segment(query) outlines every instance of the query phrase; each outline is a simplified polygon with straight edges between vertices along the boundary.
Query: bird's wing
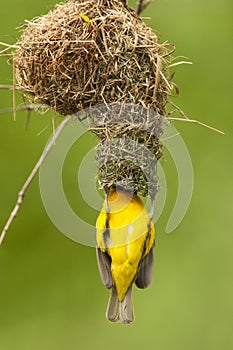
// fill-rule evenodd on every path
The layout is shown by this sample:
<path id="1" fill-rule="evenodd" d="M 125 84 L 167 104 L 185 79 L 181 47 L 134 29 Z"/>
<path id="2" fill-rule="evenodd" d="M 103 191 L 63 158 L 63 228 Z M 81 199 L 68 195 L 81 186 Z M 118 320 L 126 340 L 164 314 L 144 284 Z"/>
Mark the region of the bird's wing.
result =
<path id="1" fill-rule="evenodd" d="M 152 247 L 147 255 L 145 255 L 142 259 L 139 264 L 138 271 L 136 277 L 135 283 L 137 287 L 142 289 L 147 288 L 150 284 L 152 280 L 153 275 L 154 259 L 154 247 Z"/>
<path id="2" fill-rule="evenodd" d="M 102 252 L 100 248 L 98 247 L 96 247 L 96 251 L 98 266 L 101 279 L 103 283 L 108 289 L 112 288 L 113 284 L 111 272 L 111 259 L 107 253 L 106 252 Z"/>

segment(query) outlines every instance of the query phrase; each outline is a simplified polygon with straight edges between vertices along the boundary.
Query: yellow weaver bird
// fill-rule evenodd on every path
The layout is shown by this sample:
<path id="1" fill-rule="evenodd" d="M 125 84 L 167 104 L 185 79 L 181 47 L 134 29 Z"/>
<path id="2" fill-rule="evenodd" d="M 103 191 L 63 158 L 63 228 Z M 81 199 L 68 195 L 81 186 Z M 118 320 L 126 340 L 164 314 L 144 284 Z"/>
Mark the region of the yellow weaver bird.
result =
<path id="1" fill-rule="evenodd" d="M 132 299 L 132 286 L 134 282 L 138 288 L 146 288 L 151 282 L 153 273 L 154 257 L 153 253 L 154 243 L 154 227 L 149 214 L 138 196 L 122 190 L 116 190 L 115 187 L 111 187 L 105 197 L 105 202 L 96 222 L 96 238 L 97 246 L 96 251 L 99 271 L 103 283 L 111 292 L 106 314 L 107 319 L 112 322 L 120 321 L 125 324 L 132 322 L 134 319 L 134 315 Z"/>

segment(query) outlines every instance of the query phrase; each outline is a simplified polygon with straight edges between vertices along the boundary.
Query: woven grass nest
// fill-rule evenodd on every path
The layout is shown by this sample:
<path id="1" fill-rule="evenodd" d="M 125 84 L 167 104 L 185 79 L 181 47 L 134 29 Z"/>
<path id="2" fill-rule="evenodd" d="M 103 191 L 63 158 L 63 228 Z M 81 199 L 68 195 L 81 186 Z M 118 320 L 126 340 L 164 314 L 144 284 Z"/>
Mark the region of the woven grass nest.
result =
<path id="1" fill-rule="evenodd" d="M 157 187 L 155 168 L 156 163 L 162 154 L 159 139 L 162 133 L 162 120 L 166 113 L 166 105 L 173 86 L 169 71 L 169 65 L 174 47 L 167 42 L 160 44 L 157 35 L 142 20 L 139 16 L 122 1 L 118 0 L 76 0 L 59 4 L 46 15 L 28 21 L 24 27 L 17 49 L 13 54 L 13 63 L 16 78 L 19 86 L 33 102 L 44 104 L 63 115 L 77 114 L 81 110 L 94 107 L 91 111 L 87 112 L 90 122 L 90 129 L 98 135 L 100 142 L 96 151 L 96 157 L 98 162 L 100 187 L 119 185 L 126 189 L 130 189 L 144 196 L 155 192 Z M 115 107 L 107 108 L 108 112 L 101 110 L 97 114 L 94 106 L 110 105 Z M 140 162 L 135 158 L 136 153 Z M 137 145 L 143 146 L 138 149 Z"/>
<path id="2" fill-rule="evenodd" d="M 20 39 L 17 43 L 19 47 L 14 53 L 13 60 L 17 82 L 24 92 L 28 93 L 34 97 L 33 102 L 45 104 L 63 115 L 73 114 L 86 107 L 100 103 L 123 102 L 138 104 L 144 107 L 153 109 L 164 115 L 168 96 L 172 85 L 169 81 L 169 73 L 167 67 L 170 61 L 169 54 L 173 49 L 168 43 L 159 44 L 157 36 L 134 12 L 119 0 L 76 0 L 56 5 L 55 9 L 44 15 L 27 22 Z"/>
<path id="3" fill-rule="evenodd" d="M 152 195 L 157 192 L 158 188 L 156 172 L 156 165 L 162 154 L 161 144 L 159 139 L 163 132 L 164 118 L 155 111 L 143 108 L 133 104 L 111 103 L 113 104 L 95 106 L 86 110 L 86 115 L 89 120 L 90 129 L 98 136 L 100 141 L 96 149 L 96 158 L 98 163 L 100 188 L 108 187 L 112 185 L 116 185 L 121 187 L 128 191 L 137 193 L 143 196 Z"/>

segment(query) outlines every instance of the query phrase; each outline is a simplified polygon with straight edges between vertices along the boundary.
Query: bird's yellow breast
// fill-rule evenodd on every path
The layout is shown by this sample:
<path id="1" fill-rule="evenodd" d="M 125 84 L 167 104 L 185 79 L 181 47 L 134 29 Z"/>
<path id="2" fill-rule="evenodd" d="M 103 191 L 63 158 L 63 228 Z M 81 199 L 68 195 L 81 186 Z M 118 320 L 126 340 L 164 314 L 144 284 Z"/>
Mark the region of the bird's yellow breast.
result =
<path id="1" fill-rule="evenodd" d="M 150 221 L 148 213 L 138 196 L 127 193 L 128 192 L 114 192 L 109 195 L 109 213 L 106 212 L 106 202 L 104 203 L 103 208 L 97 220 L 97 244 L 103 252 L 107 252 L 111 259 L 111 272 L 117 291 L 119 300 L 122 301 L 130 285 L 134 280 L 136 275 L 139 263 L 143 256 L 146 255 L 154 244 L 154 228 Z"/>

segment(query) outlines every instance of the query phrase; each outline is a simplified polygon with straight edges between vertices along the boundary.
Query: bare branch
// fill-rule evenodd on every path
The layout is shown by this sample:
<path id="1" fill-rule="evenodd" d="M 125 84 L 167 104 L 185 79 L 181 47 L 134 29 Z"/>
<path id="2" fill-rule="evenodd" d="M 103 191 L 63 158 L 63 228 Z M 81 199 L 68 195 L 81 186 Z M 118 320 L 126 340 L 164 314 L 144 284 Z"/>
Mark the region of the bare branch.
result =
<path id="1" fill-rule="evenodd" d="M 15 217 L 19 210 L 22 204 L 23 199 L 27 190 L 30 185 L 30 184 L 39 170 L 44 161 L 54 145 L 55 142 L 59 136 L 62 131 L 69 122 L 71 120 L 72 116 L 67 116 L 63 121 L 58 127 L 55 132 L 51 140 L 43 152 L 35 166 L 26 181 L 19 193 L 17 201 L 15 206 L 12 212 L 11 213 L 9 218 L 0 236 L 0 245 L 1 245 L 10 226 Z"/>
<path id="2" fill-rule="evenodd" d="M 140 15 L 141 11 L 141 7 L 142 7 L 143 0 L 138 0 L 137 4 L 136 13 L 138 15 Z"/>
<path id="3" fill-rule="evenodd" d="M 136 14 L 139 16 L 146 8 L 149 4 L 150 4 L 151 0 L 138 0 L 137 5 Z"/>
<path id="4" fill-rule="evenodd" d="M 142 4 L 141 10 L 141 13 L 146 9 L 149 4 L 150 4 L 151 0 L 147 0 L 143 2 L 145 3 Z"/>
<path id="5" fill-rule="evenodd" d="M 29 105 L 25 105 L 17 107 L 16 108 L 17 113 L 19 111 L 31 111 L 33 110 L 38 111 L 39 109 L 48 108 L 49 108 L 48 106 L 40 104 L 27 104 Z M 0 114 L 10 113 L 13 112 L 14 109 L 11 107 L 9 108 L 1 109 L 0 112 Z"/>
<path id="6" fill-rule="evenodd" d="M 223 134 L 225 133 L 220 130 L 208 125 L 201 122 L 197 120 L 184 118 L 167 117 L 166 119 L 169 120 L 174 121 L 178 121 L 194 123 L 209 129 L 222 135 L 225 135 Z"/>

